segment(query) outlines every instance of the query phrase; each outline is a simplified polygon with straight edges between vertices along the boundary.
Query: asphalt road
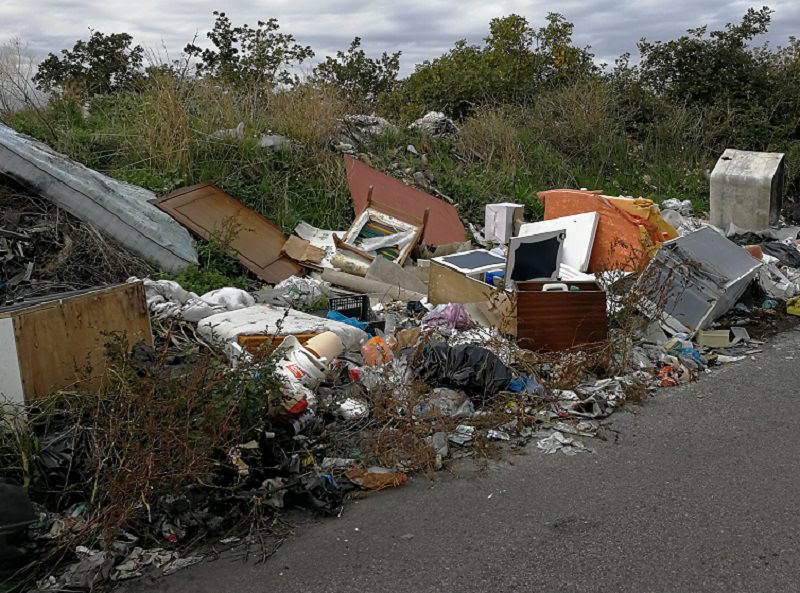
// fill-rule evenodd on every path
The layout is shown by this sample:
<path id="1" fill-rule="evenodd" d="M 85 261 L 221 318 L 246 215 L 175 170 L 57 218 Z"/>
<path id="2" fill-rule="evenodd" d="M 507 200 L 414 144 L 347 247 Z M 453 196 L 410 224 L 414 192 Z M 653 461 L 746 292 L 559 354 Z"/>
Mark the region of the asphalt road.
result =
<path id="1" fill-rule="evenodd" d="M 498 464 L 484 473 L 442 477 L 432 482 L 422 477 L 392 491 L 381 492 L 347 507 L 342 518 L 308 522 L 270 560 L 260 564 L 226 560 L 200 564 L 154 583 L 132 583 L 126 588 L 134 593 L 397 592 L 675 592 L 800 592 L 800 437 L 800 332 L 794 331 L 773 340 L 756 359 L 725 366 L 692 386 L 662 390 L 635 414 L 623 411 L 611 416 L 613 428 L 620 432 L 617 442 L 587 442 L 597 453 L 574 456 L 544 455 L 531 444 L 526 454 Z"/>

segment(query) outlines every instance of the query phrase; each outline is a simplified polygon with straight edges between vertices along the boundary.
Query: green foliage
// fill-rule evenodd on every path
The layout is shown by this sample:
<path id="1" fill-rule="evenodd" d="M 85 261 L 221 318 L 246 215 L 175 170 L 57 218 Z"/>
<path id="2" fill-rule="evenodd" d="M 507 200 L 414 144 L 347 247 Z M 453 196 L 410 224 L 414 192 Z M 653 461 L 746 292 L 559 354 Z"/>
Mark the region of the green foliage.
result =
<path id="1" fill-rule="evenodd" d="M 235 86 L 247 85 L 257 87 L 269 87 L 279 84 L 289 84 L 297 82 L 297 75 L 291 72 L 291 68 L 314 56 L 310 47 L 297 44 L 293 35 L 279 32 L 279 25 L 277 19 L 271 18 L 266 21 L 259 21 L 254 29 L 248 25 L 234 26 L 224 12 L 214 11 L 215 21 L 214 28 L 206 34 L 214 47 L 204 49 L 194 44 L 188 44 L 183 51 L 191 58 L 196 59 L 196 73 L 200 76 L 210 76 Z"/>
<path id="2" fill-rule="evenodd" d="M 175 275 L 167 275 L 163 277 L 175 280 L 186 290 L 200 295 L 213 290 L 229 286 L 244 289 L 248 288 L 248 278 L 245 271 L 238 262 L 230 246 L 239 231 L 238 226 L 232 221 L 228 221 L 223 227 L 213 232 L 208 241 L 202 242 L 197 246 L 199 266 L 189 266 L 186 270 Z"/>
<path id="3" fill-rule="evenodd" d="M 33 79 L 39 89 L 46 92 L 57 91 L 82 97 L 115 92 L 121 89 L 130 88 L 133 83 L 141 79 L 144 50 L 140 45 L 132 45 L 133 39 L 128 33 L 114 33 L 106 35 L 98 31 L 93 31 L 88 41 L 78 40 L 71 50 L 62 49 L 59 56 L 51 53 L 40 63 Z"/>
<path id="4" fill-rule="evenodd" d="M 548 13 L 546 26 L 534 31 L 524 17 L 515 14 L 491 20 L 489 34 L 484 40 L 484 46 L 467 44 L 465 40 L 459 40 L 450 51 L 435 60 L 423 62 L 410 77 L 401 83 L 396 91 L 382 101 L 380 108 L 386 113 L 404 120 L 418 117 L 428 110 L 442 111 L 454 118 L 463 119 L 481 105 L 526 104 L 539 92 L 546 87 L 596 73 L 590 51 L 572 46 L 573 25 L 560 14 Z"/>
<path id="5" fill-rule="evenodd" d="M 335 58 L 329 56 L 316 67 L 312 75 L 312 80 L 333 86 L 343 92 L 351 103 L 363 103 L 367 105 L 374 105 L 378 97 L 393 90 L 397 82 L 401 52 L 389 54 L 385 52 L 377 59 L 368 58 L 361 46 L 361 37 L 355 37 L 346 52 L 338 51 Z"/>

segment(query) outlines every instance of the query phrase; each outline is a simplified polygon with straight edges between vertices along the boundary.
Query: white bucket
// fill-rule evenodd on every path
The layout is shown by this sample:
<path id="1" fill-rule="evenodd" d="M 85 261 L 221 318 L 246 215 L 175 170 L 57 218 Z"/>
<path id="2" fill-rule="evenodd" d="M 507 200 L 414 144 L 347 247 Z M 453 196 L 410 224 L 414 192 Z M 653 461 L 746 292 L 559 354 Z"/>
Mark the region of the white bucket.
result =
<path id="1" fill-rule="evenodd" d="M 287 336 L 281 345 L 281 349 L 285 350 L 282 361 L 279 364 L 284 372 L 290 374 L 297 380 L 306 386 L 314 389 L 324 377 L 327 365 L 324 361 L 317 358 L 314 354 L 302 347 L 296 337 L 292 336 Z"/>

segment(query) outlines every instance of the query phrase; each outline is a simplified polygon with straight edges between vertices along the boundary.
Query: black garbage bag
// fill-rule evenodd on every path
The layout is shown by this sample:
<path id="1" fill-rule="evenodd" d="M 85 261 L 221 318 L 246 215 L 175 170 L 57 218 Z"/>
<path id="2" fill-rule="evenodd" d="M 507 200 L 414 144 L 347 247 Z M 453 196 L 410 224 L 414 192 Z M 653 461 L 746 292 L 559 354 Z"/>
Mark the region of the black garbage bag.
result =
<path id="1" fill-rule="evenodd" d="M 443 342 L 430 341 L 423 348 L 417 361 L 418 376 L 427 384 L 433 387 L 451 387 L 463 390 L 471 398 L 479 402 L 494 395 L 507 387 L 512 378 L 512 372 L 494 353 L 482 347 L 473 345 L 460 345 L 452 347 Z"/>
<path id="2" fill-rule="evenodd" d="M 796 268 L 800 267 L 800 251 L 794 247 L 780 242 L 765 242 L 760 245 L 763 252 L 779 259 L 782 264 L 787 266 Z"/>

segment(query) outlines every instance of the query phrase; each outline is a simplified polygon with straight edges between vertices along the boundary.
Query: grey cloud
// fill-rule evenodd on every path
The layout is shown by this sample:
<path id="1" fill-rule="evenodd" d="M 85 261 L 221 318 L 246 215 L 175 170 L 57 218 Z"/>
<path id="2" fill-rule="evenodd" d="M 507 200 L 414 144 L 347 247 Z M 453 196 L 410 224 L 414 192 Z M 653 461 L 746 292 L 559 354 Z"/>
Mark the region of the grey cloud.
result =
<path id="1" fill-rule="evenodd" d="M 642 36 L 652 40 L 674 39 L 690 28 L 705 24 L 714 29 L 739 19 L 751 4 L 758 8 L 762 3 L 737 0 L 722 5 L 716 0 L 674 0 L 666 4 L 661 0 L 564 0 L 557 5 L 540 0 L 503 0 L 489 4 L 483 0 L 412 0 L 387 6 L 376 0 L 274 0 L 266 7 L 260 0 L 230 0 L 224 8 L 234 23 L 254 23 L 273 16 L 278 18 L 282 30 L 293 34 L 300 43 L 312 46 L 319 58 L 345 48 L 355 35 L 362 37 L 365 50 L 374 56 L 386 51 L 403 51 L 402 68 L 405 73 L 413 71 L 414 64 L 437 56 L 448 50 L 457 39 L 464 38 L 474 43 L 486 36 L 490 19 L 515 12 L 524 15 L 534 27 L 542 26 L 547 12 L 559 11 L 575 24 L 574 38 L 577 44 L 591 46 L 598 59 L 608 61 L 627 51 L 636 56 L 636 44 Z M 87 37 L 89 27 L 105 32 L 127 31 L 140 44 L 162 55 L 165 49 L 174 59 L 197 32 L 199 43 L 206 43 L 205 34 L 213 24 L 212 10 L 219 8 L 220 0 L 175 0 L 169 3 L 141 0 L 135 5 L 123 0 L 108 0 L 102 4 L 86 0 L 28 0 L 28 2 L 0 3 L 0 41 L 19 36 L 39 56 L 71 46 L 75 40 Z M 783 44 L 789 35 L 795 34 L 800 24 L 800 4 L 792 0 L 770 1 L 775 13 L 768 38 L 774 44 Z"/>

